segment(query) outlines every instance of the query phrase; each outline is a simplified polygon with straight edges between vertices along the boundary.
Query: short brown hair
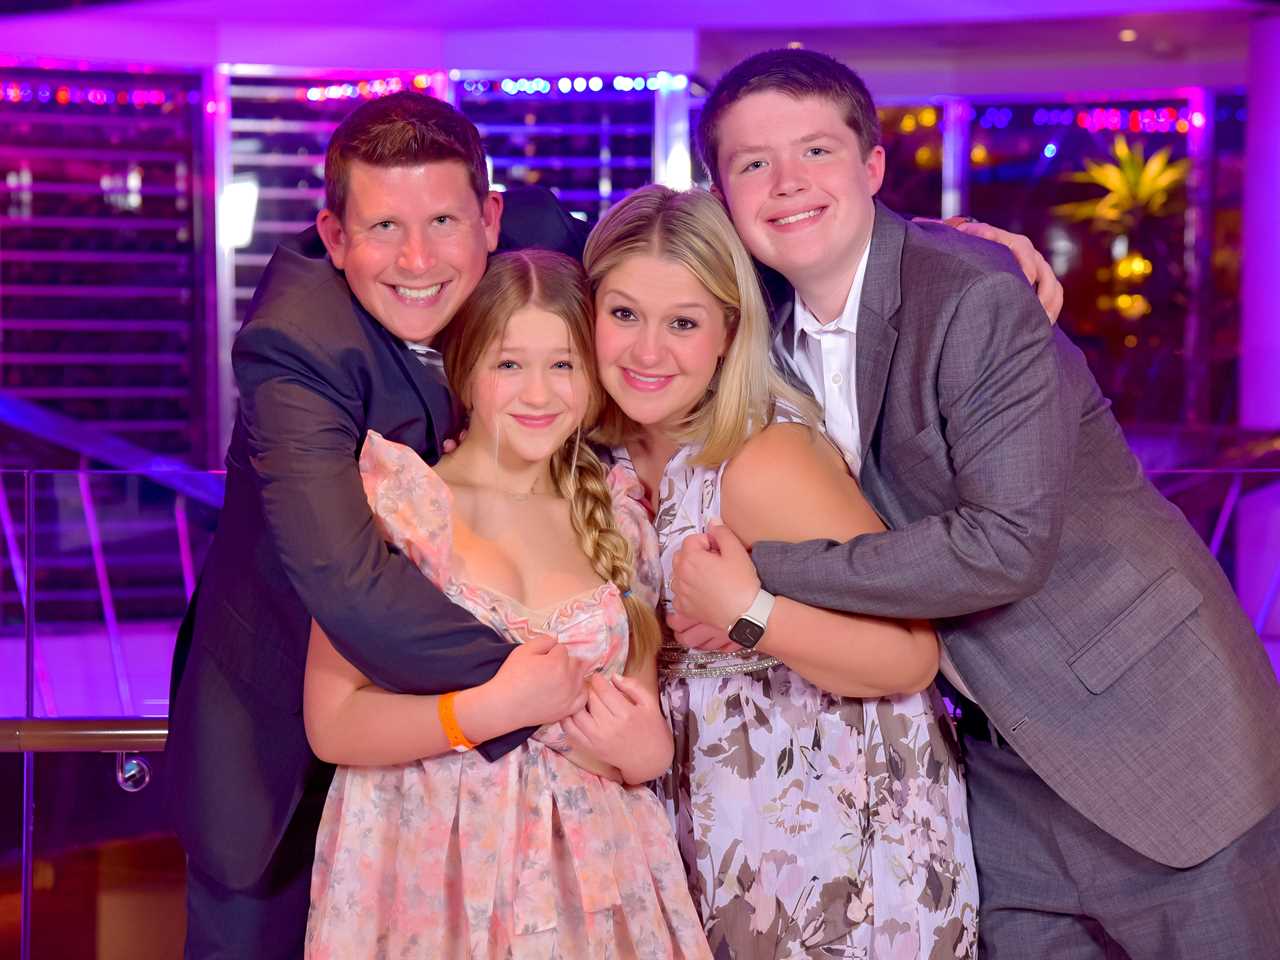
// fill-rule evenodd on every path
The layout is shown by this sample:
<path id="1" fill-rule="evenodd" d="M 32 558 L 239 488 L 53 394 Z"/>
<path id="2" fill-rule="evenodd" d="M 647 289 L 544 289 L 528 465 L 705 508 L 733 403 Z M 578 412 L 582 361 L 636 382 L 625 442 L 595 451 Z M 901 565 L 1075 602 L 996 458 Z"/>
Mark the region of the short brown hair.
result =
<path id="1" fill-rule="evenodd" d="M 472 187 L 481 203 L 489 192 L 488 174 L 479 133 L 473 123 L 444 101 L 412 91 L 402 91 L 363 103 L 342 120 L 329 141 L 325 163 L 325 206 L 341 219 L 345 211 L 351 163 L 357 161 L 380 167 L 411 166 L 432 162 L 455 160 L 467 166 Z"/>
<path id="2" fill-rule="evenodd" d="M 733 104 L 752 94 L 770 91 L 781 93 L 796 99 L 815 97 L 827 99 L 843 111 L 845 123 L 857 135 L 864 160 L 881 141 L 880 127 L 874 102 L 865 84 L 856 72 L 832 57 L 815 51 L 788 48 L 761 52 L 741 61 L 721 77 L 708 97 L 699 121 L 698 140 L 701 156 L 714 184 L 720 185 L 718 162 L 718 128 L 724 114 Z"/>

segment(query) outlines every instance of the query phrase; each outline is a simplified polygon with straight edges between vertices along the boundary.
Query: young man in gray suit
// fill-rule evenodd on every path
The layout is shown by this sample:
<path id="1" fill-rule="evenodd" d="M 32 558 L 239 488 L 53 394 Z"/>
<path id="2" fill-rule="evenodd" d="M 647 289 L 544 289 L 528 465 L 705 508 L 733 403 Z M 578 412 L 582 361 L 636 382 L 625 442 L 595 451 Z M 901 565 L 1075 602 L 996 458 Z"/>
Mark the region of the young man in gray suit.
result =
<path id="1" fill-rule="evenodd" d="M 981 886 L 980 944 L 988 958 L 1243 958 L 1280 957 L 1280 692 L 1270 665 L 1220 569 L 1181 514 L 1149 485 L 1078 350 L 1044 316 L 1003 249 L 932 225 L 907 223 L 873 200 L 885 171 L 874 104 L 856 73 L 820 53 L 787 49 L 753 56 L 728 72 L 708 99 L 699 131 L 707 165 L 748 248 L 790 282 L 794 295 L 779 313 L 777 348 L 825 405 L 826 426 L 891 531 L 845 542 L 757 543 L 750 558 L 728 531 L 686 545 L 673 578 L 680 612 L 768 651 L 767 592 L 865 615 L 933 618 L 943 641 L 943 684 L 961 706 L 973 836 Z M 684 640 L 696 645 L 711 631 L 691 627 Z"/>

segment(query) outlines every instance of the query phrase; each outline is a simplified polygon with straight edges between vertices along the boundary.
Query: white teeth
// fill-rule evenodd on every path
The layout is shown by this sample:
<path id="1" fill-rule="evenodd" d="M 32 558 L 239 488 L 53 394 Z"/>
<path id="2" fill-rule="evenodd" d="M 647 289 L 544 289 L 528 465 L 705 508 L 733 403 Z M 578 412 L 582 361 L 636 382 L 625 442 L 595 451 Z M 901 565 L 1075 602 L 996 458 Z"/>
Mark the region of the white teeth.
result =
<path id="1" fill-rule="evenodd" d="M 414 288 L 402 286 L 396 286 L 395 289 L 398 295 L 406 299 L 415 300 L 425 300 L 436 295 L 442 287 L 443 283 L 438 283 L 429 287 L 423 288 Z"/>
<path id="2" fill-rule="evenodd" d="M 658 383 L 669 378 L 665 376 L 646 377 L 633 371 L 629 371 L 630 375 L 636 380 L 646 383 Z"/>
<path id="3" fill-rule="evenodd" d="M 814 209 L 775 220 L 776 225 L 784 225 L 794 223 L 799 221 L 817 216 L 821 211 L 818 209 Z"/>

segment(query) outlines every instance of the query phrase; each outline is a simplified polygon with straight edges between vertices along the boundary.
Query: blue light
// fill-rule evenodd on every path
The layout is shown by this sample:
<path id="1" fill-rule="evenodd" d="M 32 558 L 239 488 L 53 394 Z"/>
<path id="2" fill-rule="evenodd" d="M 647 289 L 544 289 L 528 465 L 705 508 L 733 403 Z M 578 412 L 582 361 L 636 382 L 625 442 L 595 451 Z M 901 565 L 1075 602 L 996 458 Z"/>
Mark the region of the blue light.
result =
<path id="1" fill-rule="evenodd" d="M 1044 158 L 1051 159 L 1057 155 L 1058 149 L 1055 143 L 1050 142 L 1044 147 L 1043 152 Z"/>
<path id="2" fill-rule="evenodd" d="M 509 78 L 501 80 L 501 88 L 504 93 L 510 95 L 514 95 L 517 91 L 517 86 L 515 82 Z"/>

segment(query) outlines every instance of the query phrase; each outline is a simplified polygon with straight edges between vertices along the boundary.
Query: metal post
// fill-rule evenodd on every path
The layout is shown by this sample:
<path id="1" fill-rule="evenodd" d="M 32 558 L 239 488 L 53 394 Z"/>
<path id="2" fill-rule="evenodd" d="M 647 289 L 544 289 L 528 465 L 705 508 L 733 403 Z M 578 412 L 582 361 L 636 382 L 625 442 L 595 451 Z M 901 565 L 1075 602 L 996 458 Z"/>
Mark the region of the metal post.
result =
<path id="1" fill-rule="evenodd" d="M 973 107 L 969 100 L 955 98 L 944 100 L 943 107 L 942 148 L 942 191 L 941 214 L 943 218 L 962 215 L 967 211 L 969 199 L 969 176 Z"/>
<path id="2" fill-rule="evenodd" d="M 214 217 L 214 293 L 216 300 L 212 315 L 215 321 L 210 358 L 212 395 L 209 399 L 211 410 L 207 467 L 219 467 L 229 445 L 236 412 L 237 396 L 231 362 L 231 347 L 238 328 L 235 301 L 235 250 L 229 245 L 227 227 L 221 222 L 222 198 L 232 176 L 230 66 L 220 64 L 205 76 L 205 142 L 207 146 L 206 169 L 210 171 L 215 210 L 219 213 Z"/>
<path id="3" fill-rule="evenodd" d="M 1189 114 L 1204 118 L 1201 125 L 1192 123 L 1187 132 L 1187 148 L 1190 166 L 1187 188 L 1187 205 L 1184 223 L 1184 268 L 1187 292 L 1187 307 L 1183 328 L 1183 422 L 1187 425 L 1206 424 L 1210 417 L 1210 375 L 1211 367 L 1209 326 L 1213 216 L 1213 182 L 1216 99 L 1213 93 L 1203 88 L 1193 88 L 1188 95 Z"/>

